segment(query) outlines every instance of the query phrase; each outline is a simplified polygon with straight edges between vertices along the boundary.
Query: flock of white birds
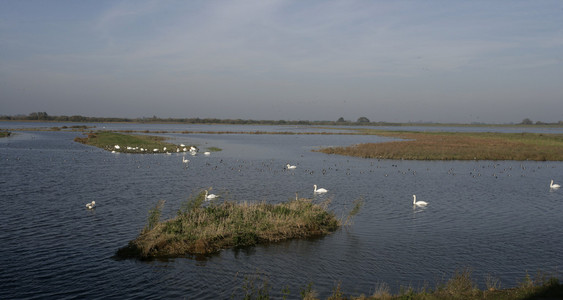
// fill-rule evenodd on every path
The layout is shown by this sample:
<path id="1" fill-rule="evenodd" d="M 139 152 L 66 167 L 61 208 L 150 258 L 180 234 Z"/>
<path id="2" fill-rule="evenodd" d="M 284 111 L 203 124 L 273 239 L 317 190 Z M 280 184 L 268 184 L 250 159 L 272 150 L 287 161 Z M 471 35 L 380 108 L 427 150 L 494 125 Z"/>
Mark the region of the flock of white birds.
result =
<path id="1" fill-rule="evenodd" d="M 413 195 L 413 207 L 426 207 L 430 203 L 423 201 L 417 201 L 416 196 L 417 195 Z M 313 187 L 313 194 L 323 194 L 328 192 L 328 190 L 324 188 L 318 188 L 316 184 Z M 210 201 L 220 196 L 213 194 L 209 194 L 208 189 L 205 192 L 205 201 Z M 558 184 L 554 183 L 554 180 L 551 180 L 550 185 L 550 190 L 556 190 L 562 187 Z M 188 148 L 183 144 L 180 145 L 181 148 L 177 148 L 177 152 L 188 152 Z M 189 149 L 190 154 L 193 156 L 197 155 L 198 149 L 192 146 Z M 95 208 L 95 200 L 86 204 L 86 209 L 91 209 Z M 186 168 L 190 161 L 184 156 L 182 158 L 182 162 Z M 297 168 L 297 166 L 289 164 L 286 164 L 286 169 L 293 170 Z M 117 150 L 121 148 L 118 144 L 113 147 Z M 204 152 L 203 154 L 207 156 L 211 154 L 210 152 Z M 158 149 L 153 149 L 154 153 L 160 150 Z M 141 148 L 140 151 L 146 151 L 146 149 Z M 164 147 L 162 151 L 166 151 L 166 147 Z M 135 148 L 127 147 L 127 149 L 133 149 Z"/>
<path id="2" fill-rule="evenodd" d="M 188 149 L 186 145 L 180 143 L 179 147 L 176 147 L 176 151 L 177 153 L 184 152 L 189 152 L 193 156 L 197 155 L 198 149 L 192 146 Z M 127 146 L 126 149 L 130 151 L 140 152 L 141 153 L 145 153 L 150 152 L 150 149 L 141 147 L 135 147 Z M 168 154 L 171 154 L 171 149 L 166 148 L 168 147 L 163 147 L 162 150 L 158 148 L 154 148 L 153 147 L 152 152 L 156 153 L 160 153 L 160 152 Z M 118 153 L 120 149 L 121 151 L 121 146 L 119 145 L 114 145 L 112 152 L 113 153 Z M 204 152 L 203 154 L 205 155 L 209 155 L 212 153 L 208 152 Z"/>

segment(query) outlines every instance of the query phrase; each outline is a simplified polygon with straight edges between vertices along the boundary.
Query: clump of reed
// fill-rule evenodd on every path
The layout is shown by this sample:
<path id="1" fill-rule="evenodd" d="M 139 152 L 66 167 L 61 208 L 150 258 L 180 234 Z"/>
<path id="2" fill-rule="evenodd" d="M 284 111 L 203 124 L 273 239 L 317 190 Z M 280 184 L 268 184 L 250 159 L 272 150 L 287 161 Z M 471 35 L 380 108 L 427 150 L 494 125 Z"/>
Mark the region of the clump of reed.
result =
<path id="1" fill-rule="evenodd" d="M 344 147 L 331 147 L 315 150 L 323 153 L 345 155 L 367 158 L 422 160 L 508 160 L 563 161 L 563 135 L 557 134 L 511 133 L 463 133 L 441 132 L 399 132 L 385 131 L 363 130 L 363 133 L 401 138 L 405 140 L 380 143 L 367 143 Z"/>
<path id="2" fill-rule="evenodd" d="M 487 280 L 487 290 L 481 290 L 473 279 L 471 270 L 467 268 L 456 271 L 452 278 L 440 284 L 433 290 L 425 286 L 418 290 L 411 287 L 401 287 L 399 293 L 392 294 L 388 285 L 384 283 L 376 284 L 375 289 L 371 295 L 347 296 L 342 290 L 342 282 L 337 282 L 333 288 L 331 294 L 323 299 L 335 300 L 339 299 L 370 300 L 401 300 L 405 299 L 414 300 L 518 300 L 541 299 L 563 299 L 563 286 L 557 278 L 538 272 L 534 279 L 527 274 L 524 280 L 516 288 L 500 289 L 489 286 L 491 276 Z M 242 289 L 244 295 L 243 299 L 270 299 L 270 293 L 277 288 L 269 284 L 269 279 L 264 275 L 253 277 L 249 280 L 246 276 L 242 288 L 232 294 L 232 298 L 236 298 Z M 297 298 L 311 300 L 319 300 L 318 293 L 313 287 L 314 283 L 310 282 L 300 289 L 298 296 L 286 286 L 281 289 L 283 299 L 292 299 Z M 494 285 L 498 285 L 498 279 L 494 279 Z"/>
<path id="3" fill-rule="evenodd" d="M 251 203 L 247 202 L 235 203 L 231 201 L 205 201 L 205 190 L 183 203 L 175 218 L 162 222 L 158 222 L 162 205 L 157 204 L 150 212 L 148 224 L 138 237 L 125 247 L 118 250 L 117 256 L 124 258 L 138 258 L 145 259 L 155 257 L 177 256 L 187 254 L 202 254 L 213 253 L 226 248 L 251 246 L 260 243 L 276 242 L 287 239 L 302 238 L 325 235 L 338 229 L 342 223 L 334 214 L 326 209 L 328 202 L 320 204 L 315 204 L 309 199 L 302 198 L 276 204 L 270 204 L 265 202 Z"/>

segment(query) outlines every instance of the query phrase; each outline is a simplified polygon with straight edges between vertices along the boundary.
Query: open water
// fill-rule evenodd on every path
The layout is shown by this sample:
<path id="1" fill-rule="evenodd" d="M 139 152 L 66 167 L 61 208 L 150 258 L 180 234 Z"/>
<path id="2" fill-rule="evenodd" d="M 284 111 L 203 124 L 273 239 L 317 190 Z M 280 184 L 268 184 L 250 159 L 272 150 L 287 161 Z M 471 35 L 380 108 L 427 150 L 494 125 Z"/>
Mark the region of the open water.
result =
<path id="1" fill-rule="evenodd" d="M 322 154 L 310 150 L 324 146 L 389 141 L 384 137 L 333 135 L 164 134 L 176 143 L 196 144 L 201 150 L 215 146 L 224 150 L 207 155 L 187 156 L 190 161 L 188 168 L 184 168 L 181 154 L 116 154 L 73 142 L 78 132 L 22 131 L 0 141 L 0 299 L 171 298 L 200 299 L 243 298 L 245 285 L 269 283 L 271 296 L 295 298 L 310 283 L 323 299 L 339 284 L 346 295 L 371 294 L 384 282 L 396 293 L 402 287 L 433 287 L 453 276 L 456 271 L 469 267 L 482 289 L 488 275 L 500 280 L 502 287 L 516 286 L 527 275 L 541 271 L 561 278 L 563 274 L 563 189 L 550 190 L 549 180 L 563 184 L 563 162 L 499 161 L 411 161 L 364 159 Z M 186 257 L 146 262 L 113 259 L 114 252 L 136 237 L 146 222 L 148 211 L 160 198 L 166 200 L 162 218 L 172 218 L 181 203 L 205 187 L 228 200 L 280 202 L 295 197 L 312 197 L 317 201 L 332 199 L 330 209 L 342 216 L 350 209 L 354 200 L 361 198 L 365 204 L 351 224 L 323 238 L 291 241 L 236 250 L 227 250 L 205 257 Z M 137 130 L 268 131 L 319 131 L 315 128 L 290 126 L 136 125 L 95 124 L 99 130 L 103 126 Z M 412 194 L 429 203 L 427 208 L 413 208 Z M 313 183 L 330 190 L 325 196 L 313 196 Z M 3 123 L 2 127 L 38 127 L 38 123 Z M 94 200 L 98 206 L 92 211 L 86 209 L 85 204 Z M 290 171 L 283 168 L 288 163 L 298 166 Z"/>

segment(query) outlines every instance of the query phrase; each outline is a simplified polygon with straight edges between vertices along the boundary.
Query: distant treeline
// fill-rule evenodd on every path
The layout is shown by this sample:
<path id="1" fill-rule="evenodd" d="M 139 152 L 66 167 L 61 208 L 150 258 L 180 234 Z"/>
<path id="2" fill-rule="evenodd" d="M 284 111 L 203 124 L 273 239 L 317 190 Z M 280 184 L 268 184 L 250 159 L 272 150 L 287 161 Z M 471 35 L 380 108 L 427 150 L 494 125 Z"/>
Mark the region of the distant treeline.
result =
<path id="1" fill-rule="evenodd" d="M 53 116 L 49 115 L 45 112 L 34 112 L 27 115 L 5 116 L 0 116 L 0 120 L 31 121 L 44 121 L 67 122 L 89 122 L 93 123 L 114 122 L 149 123 L 175 123 L 198 124 L 238 124 L 271 125 L 376 125 L 397 126 L 401 125 L 400 123 L 378 122 L 372 122 L 365 117 L 360 117 L 356 122 L 344 120 L 342 117 L 335 121 L 284 120 L 256 120 L 234 119 L 200 118 L 160 118 L 155 116 L 151 117 L 135 118 L 95 117 L 90 117 L 78 115 L 70 116 Z"/>
<path id="2" fill-rule="evenodd" d="M 412 123 L 374 122 L 365 117 L 360 117 L 355 121 L 346 120 L 341 117 L 335 121 L 283 120 L 256 120 L 234 119 L 200 118 L 160 118 L 156 116 L 151 117 L 133 118 L 101 117 L 90 117 L 78 115 L 68 116 L 53 116 L 49 115 L 45 112 L 33 112 L 28 115 L 0 116 L 0 120 L 31 121 L 77 122 L 103 123 L 116 122 L 147 123 L 174 123 L 197 124 L 232 124 L 277 125 L 359 125 L 382 126 L 397 126 L 419 124 L 433 124 L 440 125 L 440 123 L 416 122 Z M 563 121 L 552 123 L 547 123 L 539 121 L 534 122 L 527 118 L 521 122 L 516 124 L 523 125 L 554 125 L 563 126 Z M 484 123 L 471 123 L 471 125 L 488 125 Z M 506 125 L 515 125 L 513 123 Z"/>

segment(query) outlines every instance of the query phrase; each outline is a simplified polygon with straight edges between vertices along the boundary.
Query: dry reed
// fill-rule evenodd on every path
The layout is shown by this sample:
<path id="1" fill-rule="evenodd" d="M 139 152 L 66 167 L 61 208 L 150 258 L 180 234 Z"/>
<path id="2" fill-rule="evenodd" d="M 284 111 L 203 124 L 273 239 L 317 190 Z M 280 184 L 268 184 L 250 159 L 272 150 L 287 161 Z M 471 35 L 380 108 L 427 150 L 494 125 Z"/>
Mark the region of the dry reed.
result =
<path id="1" fill-rule="evenodd" d="M 154 215 L 159 215 L 153 208 L 149 217 L 151 225 L 125 247 L 117 252 L 118 257 L 137 257 L 142 259 L 154 257 L 175 256 L 186 254 L 204 254 L 216 252 L 225 248 L 250 246 L 260 243 L 275 242 L 295 238 L 302 238 L 325 235 L 335 230 L 341 226 L 341 221 L 337 219 L 333 213 L 327 211 L 325 205 L 313 204 L 311 200 L 302 198 L 279 204 L 270 204 L 263 202 L 255 203 L 243 202 L 238 204 L 228 201 L 220 203 L 209 203 L 204 201 L 204 193 L 199 194 L 182 205 L 175 218 L 154 225 Z"/>

